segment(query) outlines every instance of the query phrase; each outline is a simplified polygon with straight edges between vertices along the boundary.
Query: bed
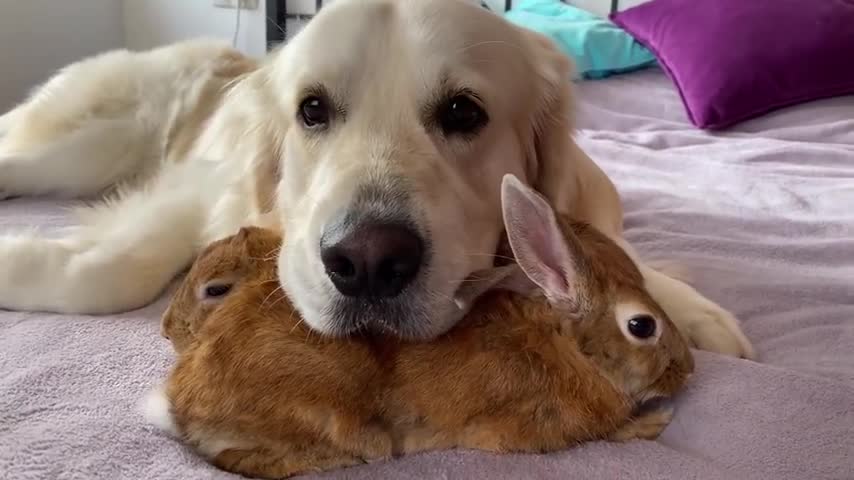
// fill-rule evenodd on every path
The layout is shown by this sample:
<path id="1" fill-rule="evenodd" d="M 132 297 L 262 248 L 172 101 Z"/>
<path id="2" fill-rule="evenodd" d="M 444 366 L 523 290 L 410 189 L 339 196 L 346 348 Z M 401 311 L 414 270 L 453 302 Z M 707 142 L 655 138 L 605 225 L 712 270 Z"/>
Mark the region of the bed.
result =
<path id="1" fill-rule="evenodd" d="M 464 451 L 431 453 L 324 474 L 321 478 L 470 479 L 662 478 L 685 479 L 854 479 L 854 96 L 823 100 L 779 111 L 716 134 L 704 133 L 689 124 L 676 90 L 660 70 L 655 68 L 578 85 L 578 142 L 614 179 L 625 201 L 627 237 L 650 259 L 675 261 L 698 289 L 738 314 L 760 354 L 759 364 L 698 352 L 697 374 L 678 402 L 676 418 L 658 441 L 621 444 L 596 443 L 550 455 L 494 455 Z M 141 396 L 165 375 L 173 357 L 169 344 L 159 336 L 159 317 L 167 302 L 165 297 L 152 306 L 118 316 L 80 317 L 0 311 L 0 479 L 237 478 L 208 466 L 187 449 L 146 424 L 134 408 Z M 69 221 L 62 207 L 50 200 L 0 201 L 0 232 L 32 226 L 52 231 Z"/>

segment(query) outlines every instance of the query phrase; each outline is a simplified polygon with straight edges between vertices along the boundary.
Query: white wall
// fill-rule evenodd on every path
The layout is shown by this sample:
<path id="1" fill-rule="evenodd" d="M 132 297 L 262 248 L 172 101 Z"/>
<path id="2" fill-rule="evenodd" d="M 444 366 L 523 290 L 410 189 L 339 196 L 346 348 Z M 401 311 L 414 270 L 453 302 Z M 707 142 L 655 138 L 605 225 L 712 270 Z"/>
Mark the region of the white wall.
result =
<path id="1" fill-rule="evenodd" d="M 235 30 L 237 10 L 214 7 L 212 0 L 124 0 L 124 27 L 128 48 L 136 50 L 147 49 L 180 40 L 202 36 L 210 36 L 232 40 Z M 237 47 L 249 55 L 258 56 L 263 55 L 266 50 L 266 1 L 259 0 L 259 8 L 254 10 L 242 10 Z M 60 1 L 75 2 L 79 0 L 54 0 Z"/>
<path id="2" fill-rule="evenodd" d="M 36 85 L 44 81 L 59 68 L 82 57 L 124 46 L 121 2 L 116 0 L 0 0 L 0 112 L 4 112 L 19 102 Z"/>

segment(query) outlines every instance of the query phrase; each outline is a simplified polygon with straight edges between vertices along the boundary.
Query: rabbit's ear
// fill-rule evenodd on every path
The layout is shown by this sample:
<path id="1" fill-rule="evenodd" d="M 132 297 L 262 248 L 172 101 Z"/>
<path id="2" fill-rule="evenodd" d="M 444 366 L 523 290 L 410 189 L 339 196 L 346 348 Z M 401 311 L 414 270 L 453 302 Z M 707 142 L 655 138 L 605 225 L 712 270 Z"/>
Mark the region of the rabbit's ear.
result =
<path id="1" fill-rule="evenodd" d="M 551 302 L 576 304 L 578 293 L 575 284 L 578 279 L 575 262 L 565 236 L 558 223 L 553 209 L 543 197 L 509 173 L 503 177 L 501 195 L 504 223 L 510 245 L 519 266 L 528 278 L 541 289 Z"/>

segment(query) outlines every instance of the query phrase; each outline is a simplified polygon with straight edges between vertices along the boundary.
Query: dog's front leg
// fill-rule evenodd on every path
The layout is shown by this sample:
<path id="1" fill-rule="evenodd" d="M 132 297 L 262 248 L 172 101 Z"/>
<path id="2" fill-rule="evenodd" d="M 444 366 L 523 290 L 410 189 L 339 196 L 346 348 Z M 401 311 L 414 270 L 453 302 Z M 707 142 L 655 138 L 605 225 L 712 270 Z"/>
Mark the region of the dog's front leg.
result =
<path id="1" fill-rule="evenodd" d="M 645 264 L 636 251 L 623 236 L 610 236 L 635 262 L 645 279 L 647 289 L 688 341 L 699 349 L 747 359 L 754 359 L 756 355 L 753 347 L 743 332 L 739 321 L 729 312 L 704 296 L 691 286 Z"/>
<path id="2" fill-rule="evenodd" d="M 106 203 L 80 212 L 80 224 L 60 238 L 47 238 L 30 234 L 9 234 L 0 236 L 0 308 L 19 310 L 87 314 L 104 314 L 120 312 L 143 306 L 155 299 L 178 273 L 189 265 L 207 241 L 204 237 L 216 199 L 223 195 L 223 185 L 211 174 L 211 166 L 199 160 L 166 168 L 161 178 L 146 187 L 129 193 Z"/>
<path id="3" fill-rule="evenodd" d="M 0 199 L 16 196 L 30 196 L 47 194 L 71 198 L 87 197 L 98 194 L 122 181 L 143 173 L 147 165 L 156 165 L 157 160 L 150 151 L 151 140 L 133 119 L 89 120 L 76 130 L 55 135 L 46 135 L 33 144 L 34 133 L 28 132 L 27 128 L 34 129 L 27 125 L 0 139 Z"/>
<path id="4" fill-rule="evenodd" d="M 720 306 L 705 297 L 690 286 L 648 266 L 641 264 L 640 269 L 645 278 L 647 287 L 654 298 L 661 306 L 683 335 L 699 349 L 750 359 L 755 359 L 755 352 L 750 342 L 745 336 L 737 319 L 730 313 Z"/>

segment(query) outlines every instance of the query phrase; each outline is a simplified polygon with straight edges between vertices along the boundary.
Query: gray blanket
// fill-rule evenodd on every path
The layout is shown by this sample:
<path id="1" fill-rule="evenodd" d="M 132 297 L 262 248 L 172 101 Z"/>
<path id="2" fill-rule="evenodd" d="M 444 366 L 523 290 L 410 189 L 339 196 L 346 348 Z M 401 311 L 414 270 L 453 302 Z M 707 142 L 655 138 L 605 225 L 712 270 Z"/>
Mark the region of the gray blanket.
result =
<path id="1" fill-rule="evenodd" d="M 689 479 L 854 479 L 854 97 L 833 99 L 792 108 L 739 126 L 732 132 L 710 135 L 690 127 L 672 85 L 655 69 L 580 86 L 580 143 L 613 177 L 625 199 L 627 236 L 649 258 L 676 260 L 684 266 L 696 287 L 743 318 L 748 336 L 755 341 L 762 363 L 747 362 L 699 352 L 697 373 L 690 387 L 678 401 L 676 418 L 658 442 L 639 441 L 621 445 L 596 443 L 551 455 L 494 455 L 462 451 L 433 453 L 326 474 L 324 478 L 465 479 L 578 478 Z M 139 398 L 165 375 L 172 358 L 170 347 L 159 335 L 159 316 L 166 304 L 164 299 L 148 308 L 118 316 L 98 318 L 0 312 L 0 479 L 116 479 L 235 478 L 208 466 L 182 446 L 146 425 L 134 408 Z M 59 207 L 48 201 L 20 200 L 0 203 L 0 232 L 36 225 L 50 229 L 67 222 Z"/>

